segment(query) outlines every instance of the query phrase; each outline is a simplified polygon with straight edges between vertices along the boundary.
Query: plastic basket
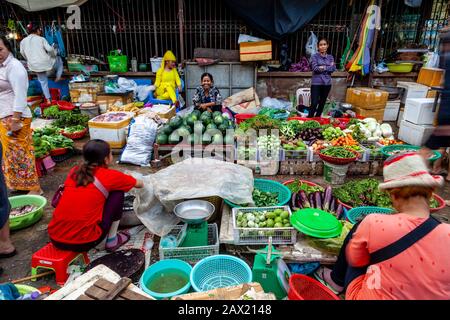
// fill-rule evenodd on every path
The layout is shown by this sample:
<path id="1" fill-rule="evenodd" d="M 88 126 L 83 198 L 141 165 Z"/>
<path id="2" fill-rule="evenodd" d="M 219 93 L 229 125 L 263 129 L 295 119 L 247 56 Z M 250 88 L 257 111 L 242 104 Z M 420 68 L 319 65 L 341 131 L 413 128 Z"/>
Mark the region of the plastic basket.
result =
<path id="1" fill-rule="evenodd" d="M 65 153 L 57 155 L 51 155 L 52 160 L 57 163 L 60 163 L 65 161 L 69 159 L 73 156 L 74 153 L 72 149 L 67 149 L 69 150 Z"/>
<path id="2" fill-rule="evenodd" d="M 41 196 L 35 195 L 22 195 L 8 198 L 12 208 L 20 207 L 26 205 L 33 205 L 37 207 L 37 209 L 27 214 L 21 216 L 15 217 L 9 217 L 10 230 L 18 230 L 32 225 L 38 221 L 42 218 L 44 212 L 44 208 L 47 203 L 46 198 Z"/>
<path id="3" fill-rule="evenodd" d="M 178 259 L 186 262 L 193 265 L 202 259 L 211 256 L 219 254 L 219 240 L 218 229 L 216 224 L 208 224 L 208 246 L 186 247 L 167 248 L 165 247 L 159 246 L 159 252 L 160 260 L 171 259 Z M 176 225 L 169 234 L 178 237 L 183 227 L 182 225 Z"/>
<path id="4" fill-rule="evenodd" d="M 289 202 L 291 197 L 291 193 L 289 188 L 278 182 L 270 180 L 264 179 L 254 179 L 254 188 L 264 192 L 269 192 L 278 193 L 278 202 L 277 206 L 282 206 Z M 234 208 L 241 206 L 231 202 L 225 199 L 224 201 L 231 207 Z"/>
<path id="5" fill-rule="evenodd" d="M 235 117 L 235 122 L 237 125 L 246 120 L 252 118 L 256 116 L 256 114 L 236 114 Z"/>
<path id="6" fill-rule="evenodd" d="M 389 208 L 377 207 L 369 206 L 367 207 L 358 207 L 350 209 L 346 214 L 347 220 L 353 224 L 355 224 L 356 223 L 367 215 L 375 213 L 382 214 L 390 214 L 394 212 L 394 210 Z"/>
<path id="7" fill-rule="evenodd" d="M 57 103 L 59 110 L 63 111 L 65 110 L 70 111 L 74 109 L 75 109 L 75 105 L 72 104 L 72 103 L 65 101 L 57 101 Z"/>
<path id="8" fill-rule="evenodd" d="M 73 140 L 80 139 L 81 139 L 85 137 L 88 131 L 88 130 L 86 127 L 84 130 L 72 133 L 68 133 L 63 131 L 61 133 L 62 135 Z"/>
<path id="9" fill-rule="evenodd" d="M 406 145 L 388 145 L 390 146 L 385 146 L 380 149 L 381 153 L 386 157 L 390 157 L 391 155 L 390 153 L 394 151 L 402 151 L 406 152 L 409 150 L 412 152 L 416 152 L 420 150 L 421 148 L 420 146 Z M 441 154 L 437 151 L 433 151 L 434 155 L 433 157 L 429 158 L 429 161 L 433 161 L 438 160 L 441 156 Z"/>
<path id="10" fill-rule="evenodd" d="M 320 185 L 313 182 L 307 180 L 303 180 L 299 179 L 299 181 L 310 186 L 320 186 Z M 288 186 L 288 185 L 293 183 L 298 179 L 291 179 L 289 180 L 288 180 L 284 182 L 283 181 L 283 185 Z"/>
<path id="11" fill-rule="evenodd" d="M 320 152 L 319 153 L 319 157 L 325 162 L 326 162 L 337 165 L 344 165 L 349 164 L 355 161 L 359 156 L 359 155 L 357 152 L 350 149 L 347 150 L 355 154 L 355 157 L 351 158 L 341 158 L 333 157 L 325 155 Z M 322 149 L 321 151 L 324 150 L 326 149 Z"/>
<path id="12" fill-rule="evenodd" d="M 302 274 L 293 274 L 289 280 L 289 284 L 288 299 L 291 300 L 340 300 L 338 296 L 335 294 L 328 288 L 318 281 L 312 278 Z"/>
<path id="13" fill-rule="evenodd" d="M 233 226 L 234 244 L 237 245 L 259 245 L 257 244 L 266 245 L 269 241 L 269 237 L 272 237 L 272 242 L 274 245 L 289 244 L 295 244 L 297 232 L 294 227 L 266 228 L 239 228 L 236 223 L 236 219 L 238 211 L 245 213 L 264 211 L 272 211 L 276 209 L 281 209 L 289 212 L 289 221 L 292 214 L 289 206 L 275 206 L 273 207 L 267 207 L 235 208 L 232 209 Z"/>
<path id="14" fill-rule="evenodd" d="M 250 283 L 252 280 L 252 272 L 247 263 L 240 259 L 229 255 L 217 255 L 208 257 L 198 262 L 194 267 L 191 273 L 190 280 L 193 289 L 198 292 L 202 292 L 224 287 L 234 286 L 246 283 Z"/>
<path id="15" fill-rule="evenodd" d="M 54 157 L 66 154 L 66 152 L 67 154 L 69 149 L 67 148 L 57 148 L 52 150 L 51 149 L 50 154 L 53 158 Z"/>

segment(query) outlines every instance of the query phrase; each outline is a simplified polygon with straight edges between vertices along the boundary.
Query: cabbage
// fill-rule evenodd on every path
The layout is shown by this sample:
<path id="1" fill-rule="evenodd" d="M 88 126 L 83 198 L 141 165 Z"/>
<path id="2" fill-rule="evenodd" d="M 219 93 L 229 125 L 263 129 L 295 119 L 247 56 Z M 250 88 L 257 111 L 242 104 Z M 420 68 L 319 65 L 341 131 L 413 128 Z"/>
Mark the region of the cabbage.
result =
<path id="1" fill-rule="evenodd" d="M 361 121 L 364 122 L 366 124 L 373 122 L 377 123 L 377 120 L 373 118 L 366 118 Z"/>
<path id="2" fill-rule="evenodd" d="M 367 129 L 371 132 L 374 133 L 377 128 L 377 122 L 370 122 L 366 124 Z"/>
<path id="3" fill-rule="evenodd" d="M 392 137 L 393 133 L 392 127 L 388 124 L 386 123 L 382 123 L 384 124 L 381 124 L 380 128 L 382 132 L 383 137 L 387 138 Z"/>

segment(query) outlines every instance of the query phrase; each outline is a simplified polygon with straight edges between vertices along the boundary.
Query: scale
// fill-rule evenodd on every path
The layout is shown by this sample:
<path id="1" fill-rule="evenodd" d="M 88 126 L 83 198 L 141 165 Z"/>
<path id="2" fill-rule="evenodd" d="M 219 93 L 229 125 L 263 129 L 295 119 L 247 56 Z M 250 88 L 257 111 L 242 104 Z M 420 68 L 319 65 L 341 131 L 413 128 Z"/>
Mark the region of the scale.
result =
<path id="1" fill-rule="evenodd" d="M 207 201 L 201 200 L 189 200 L 180 203 L 174 207 L 174 214 L 181 219 L 185 224 L 177 240 L 179 247 L 187 247 L 208 246 L 208 225 L 207 220 L 211 217 L 215 210 L 215 208 L 213 204 Z"/>
<path id="2" fill-rule="evenodd" d="M 252 272 L 252 281 L 257 282 L 261 285 L 265 292 L 271 292 L 275 295 L 277 299 L 284 299 L 287 295 L 289 288 L 289 280 L 291 273 L 286 263 L 282 260 L 280 251 L 275 249 L 272 244 L 272 237 L 269 237 L 269 243 L 265 249 L 257 251 L 254 261 Z"/>

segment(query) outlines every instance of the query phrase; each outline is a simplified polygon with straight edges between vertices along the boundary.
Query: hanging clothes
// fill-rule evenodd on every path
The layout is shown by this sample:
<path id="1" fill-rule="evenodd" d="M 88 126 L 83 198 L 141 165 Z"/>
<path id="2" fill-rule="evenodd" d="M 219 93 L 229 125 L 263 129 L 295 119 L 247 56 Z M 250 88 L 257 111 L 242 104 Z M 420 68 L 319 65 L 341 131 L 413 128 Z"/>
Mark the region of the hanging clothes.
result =
<path id="1" fill-rule="evenodd" d="M 56 44 L 58 48 L 58 54 L 62 57 L 66 57 L 66 53 L 64 43 L 62 36 L 62 32 L 60 27 L 57 27 L 53 25 L 51 26 L 46 26 L 44 32 L 44 36 L 47 41 L 50 45 Z"/>

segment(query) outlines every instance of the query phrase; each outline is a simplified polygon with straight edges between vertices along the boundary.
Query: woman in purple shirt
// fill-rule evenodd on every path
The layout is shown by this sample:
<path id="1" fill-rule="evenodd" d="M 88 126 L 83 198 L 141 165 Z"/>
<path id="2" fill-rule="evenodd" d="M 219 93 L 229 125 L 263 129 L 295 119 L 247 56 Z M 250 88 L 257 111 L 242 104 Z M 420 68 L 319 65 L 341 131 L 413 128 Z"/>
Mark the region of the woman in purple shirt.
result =
<path id="1" fill-rule="evenodd" d="M 329 46 L 327 40 L 322 38 L 318 44 L 318 48 L 319 52 L 315 54 L 311 57 L 311 67 L 313 74 L 311 84 L 311 104 L 309 113 L 309 117 L 321 117 L 328 95 L 331 89 L 331 84 L 332 82 L 331 75 L 336 69 L 334 59 L 332 55 L 327 54 L 327 50 Z"/>

